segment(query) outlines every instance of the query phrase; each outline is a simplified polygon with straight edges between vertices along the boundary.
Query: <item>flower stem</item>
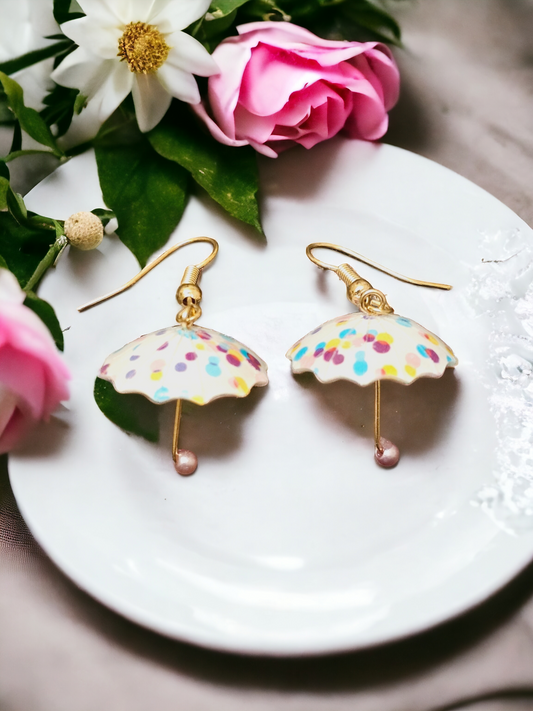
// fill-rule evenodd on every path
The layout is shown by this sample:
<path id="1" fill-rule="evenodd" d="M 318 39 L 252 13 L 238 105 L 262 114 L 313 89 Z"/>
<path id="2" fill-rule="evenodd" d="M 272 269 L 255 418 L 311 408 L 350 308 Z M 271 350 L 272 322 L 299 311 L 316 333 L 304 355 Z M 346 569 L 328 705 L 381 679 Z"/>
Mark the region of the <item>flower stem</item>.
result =
<path id="1" fill-rule="evenodd" d="M 42 278 L 49 268 L 54 265 L 57 259 L 67 244 L 67 238 L 61 234 L 49 248 L 46 254 L 40 262 L 32 275 L 23 290 L 27 293 L 34 291 Z"/>

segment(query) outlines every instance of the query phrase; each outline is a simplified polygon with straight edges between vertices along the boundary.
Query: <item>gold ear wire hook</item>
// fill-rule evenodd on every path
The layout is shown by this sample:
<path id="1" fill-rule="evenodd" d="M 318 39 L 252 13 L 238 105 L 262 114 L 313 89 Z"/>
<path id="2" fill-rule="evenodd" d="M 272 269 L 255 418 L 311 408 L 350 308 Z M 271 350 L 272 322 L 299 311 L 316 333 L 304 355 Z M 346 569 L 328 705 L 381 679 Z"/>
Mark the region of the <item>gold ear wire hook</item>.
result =
<path id="1" fill-rule="evenodd" d="M 317 242 L 309 245 L 306 249 L 306 254 L 310 260 L 318 266 L 336 272 L 338 267 L 321 261 L 312 254 L 313 249 L 321 248 L 330 249 L 346 256 L 351 257 L 388 275 L 398 280 L 415 285 L 441 289 L 444 290 L 450 290 L 454 287 L 450 285 L 419 280 L 402 275 L 387 268 L 367 258 L 356 252 L 338 245 L 329 243 Z"/>
<path id="2" fill-rule="evenodd" d="M 357 273 L 352 266 L 346 263 L 336 266 L 322 261 L 313 255 L 312 250 L 319 248 L 330 249 L 357 260 L 401 281 L 415 285 L 448 290 L 453 287 L 450 285 L 413 279 L 392 271 L 354 251 L 335 244 L 320 242 L 309 244 L 306 249 L 306 255 L 314 264 L 321 268 L 333 271 L 347 286 L 347 298 L 364 312 L 371 314 L 379 314 L 394 313 L 393 308 L 389 305 L 383 292 L 373 288 L 371 284 Z"/>
<path id="3" fill-rule="evenodd" d="M 196 285 L 201 275 L 202 270 L 212 262 L 218 253 L 219 246 L 215 239 L 205 236 L 201 236 L 188 239 L 171 247 L 146 266 L 134 277 L 116 290 L 98 298 L 78 308 L 79 313 L 85 311 L 129 289 L 166 258 L 181 248 L 194 243 L 202 242 L 210 244 L 213 248 L 211 252 L 206 259 L 194 265 L 189 266 L 185 271 L 182 281 L 182 285 Z"/>

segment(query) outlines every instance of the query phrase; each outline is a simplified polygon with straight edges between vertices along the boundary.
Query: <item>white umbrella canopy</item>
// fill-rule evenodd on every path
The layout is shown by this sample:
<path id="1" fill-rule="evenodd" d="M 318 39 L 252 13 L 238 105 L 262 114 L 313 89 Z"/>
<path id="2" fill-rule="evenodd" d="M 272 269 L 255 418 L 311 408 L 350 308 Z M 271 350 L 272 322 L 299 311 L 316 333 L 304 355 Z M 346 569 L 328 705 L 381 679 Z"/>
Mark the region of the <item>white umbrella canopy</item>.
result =
<path id="1" fill-rule="evenodd" d="M 442 339 L 413 320 L 396 314 L 384 314 L 374 315 L 361 312 L 354 312 L 326 322 L 299 340 L 286 354 L 292 362 L 293 373 L 313 372 L 320 382 L 327 383 L 342 379 L 350 380 L 363 386 L 373 383 L 377 380 L 388 379 L 407 384 L 421 377 L 441 377 L 446 368 L 456 366 L 458 362 L 452 350 Z"/>
<path id="2" fill-rule="evenodd" d="M 246 397 L 254 386 L 264 386 L 268 384 L 267 365 L 263 360 L 243 344 L 231 337 L 214 330 L 193 325 L 189 327 L 178 325 L 159 330 L 142 336 L 126 345 L 106 358 L 100 370 L 99 377 L 112 383 L 117 392 L 142 394 L 154 403 L 159 404 L 174 400 L 188 400 L 202 406 L 220 397 Z"/>

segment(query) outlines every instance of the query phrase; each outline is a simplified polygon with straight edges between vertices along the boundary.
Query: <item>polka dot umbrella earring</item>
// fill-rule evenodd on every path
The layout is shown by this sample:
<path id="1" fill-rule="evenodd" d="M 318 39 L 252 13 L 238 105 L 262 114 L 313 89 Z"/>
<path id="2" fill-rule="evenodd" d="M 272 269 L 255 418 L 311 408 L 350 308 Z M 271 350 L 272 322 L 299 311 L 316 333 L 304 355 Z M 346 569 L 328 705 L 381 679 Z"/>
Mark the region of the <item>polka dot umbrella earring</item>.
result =
<path id="1" fill-rule="evenodd" d="M 81 307 L 78 311 L 84 311 L 128 289 L 168 256 L 182 247 L 197 242 L 208 242 L 213 249 L 210 255 L 200 263 L 187 267 L 175 297 L 182 308 L 176 316 L 177 325 L 161 329 L 138 338 L 107 357 L 100 370 L 99 377 L 110 382 L 119 393 L 139 393 L 158 405 L 175 399 L 176 405 L 172 450 L 172 455 L 176 471 L 183 476 L 192 475 L 198 466 L 195 453 L 178 447 L 182 400 L 188 400 L 202 406 L 217 398 L 229 396 L 246 397 L 253 386 L 265 386 L 268 382 L 266 363 L 247 347 L 238 341 L 217 331 L 194 325 L 203 312 L 199 306 L 203 294 L 198 284 L 203 269 L 217 256 L 218 243 L 209 237 L 195 237 L 173 246 L 148 265 L 135 277 L 117 290 Z"/>
<path id="2" fill-rule="evenodd" d="M 363 262 L 402 281 L 416 285 L 449 290 L 452 286 L 411 279 L 390 271 L 348 249 L 330 243 L 314 243 L 307 246 L 306 254 L 313 263 L 322 268 L 333 271 L 347 286 L 347 298 L 360 310 L 326 322 L 299 340 L 287 353 L 293 373 L 313 372 L 320 382 L 325 383 L 346 379 L 361 385 L 375 384 L 375 416 L 374 420 L 375 460 L 380 466 L 391 467 L 397 464 L 400 455 L 398 447 L 380 435 L 380 381 L 387 378 L 407 385 L 421 377 L 441 377 L 447 367 L 454 367 L 459 363 L 452 350 L 437 336 L 413 320 L 395 314 L 384 294 L 358 275 L 349 264 L 333 265 L 322 262 L 313 255 L 312 250 L 319 248 L 330 249 Z"/>

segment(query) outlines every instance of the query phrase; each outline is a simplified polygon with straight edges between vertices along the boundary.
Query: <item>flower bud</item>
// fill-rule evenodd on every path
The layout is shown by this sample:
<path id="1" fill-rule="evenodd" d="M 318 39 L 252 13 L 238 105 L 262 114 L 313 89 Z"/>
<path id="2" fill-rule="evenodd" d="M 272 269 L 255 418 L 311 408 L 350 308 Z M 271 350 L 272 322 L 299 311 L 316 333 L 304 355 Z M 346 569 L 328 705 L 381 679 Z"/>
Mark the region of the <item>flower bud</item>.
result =
<path id="1" fill-rule="evenodd" d="M 104 230 L 102 222 L 97 216 L 90 212 L 79 212 L 72 215 L 65 221 L 64 228 L 65 234 L 70 244 L 78 249 L 86 251 L 94 249 L 100 244 L 103 238 Z"/>

